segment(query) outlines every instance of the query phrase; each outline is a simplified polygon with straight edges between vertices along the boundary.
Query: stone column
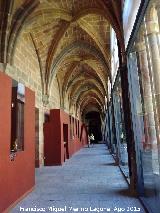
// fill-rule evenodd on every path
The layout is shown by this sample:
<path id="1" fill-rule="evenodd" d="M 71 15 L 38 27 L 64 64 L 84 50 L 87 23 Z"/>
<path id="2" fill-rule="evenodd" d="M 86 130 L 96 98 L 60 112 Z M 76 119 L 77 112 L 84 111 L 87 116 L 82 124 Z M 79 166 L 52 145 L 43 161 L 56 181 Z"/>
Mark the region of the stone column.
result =
<path id="1" fill-rule="evenodd" d="M 159 0 L 157 0 L 156 3 L 156 9 L 158 18 L 159 28 L 160 30 L 160 4 Z"/>
<path id="2" fill-rule="evenodd" d="M 149 22 L 147 22 L 145 26 L 146 26 L 146 30 L 145 41 L 147 49 L 147 54 L 150 72 L 150 76 L 151 82 L 153 102 L 154 114 L 156 129 L 156 136 L 158 144 L 159 147 L 160 143 L 160 53 L 158 45 L 158 39 L 159 29 L 157 25 L 157 23 Z M 155 161 L 153 169 L 155 170 L 155 172 L 159 170 L 156 168 L 154 168 L 157 163 L 159 165 L 157 157 L 158 153 L 157 152 L 157 143 L 155 142 L 153 143 L 152 141 L 152 154 Z"/>
<path id="3" fill-rule="evenodd" d="M 144 120 L 145 139 L 143 147 L 144 150 L 152 150 L 152 167 L 154 172 L 156 173 L 159 171 L 158 154 L 157 149 L 158 151 L 157 142 L 157 138 L 155 122 L 155 117 L 156 115 L 154 111 L 153 104 L 153 99 L 152 94 L 153 94 L 152 90 L 150 77 L 151 75 L 149 72 L 148 64 L 148 60 L 147 56 L 146 47 L 144 42 L 140 42 L 136 43 L 136 48 L 138 52 L 139 64 L 141 80 L 143 100 Z"/>
<path id="4" fill-rule="evenodd" d="M 44 166 L 44 156 L 45 158 L 44 153 L 44 135 L 43 131 L 44 117 L 45 111 L 43 107 L 41 105 L 39 112 L 39 162 L 40 166 Z"/>
<path id="5" fill-rule="evenodd" d="M 150 68 L 151 75 L 151 81 L 153 90 L 154 100 L 156 108 L 156 112 L 158 120 L 157 126 L 158 125 L 159 127 L 160 119 L 160 55 L 158 47 L 157 32 L 158 34 L 157 29 L 153 23 L 151 23 L 147 22 L 146 25 L 146 37 L 145 35 L 146 44 L 148 55 L 148 60 Z"/>
<path id="6" fill-rule="evenodd" d="M 160 51 L 160 1 L 158 0 L 156 3 L 156 9 L 158 18 L 159 32 L 157 36 L 158 41 L 159 53 Z"/>
<path id="7" fill-rule="evenodd" d="M 145 146 L 147 146 L 143 148 L 147 149 L 151 148 L 151 145 L 152 141 L 156 140 L 156 135 L 155 126 L 154 115 L 153 106 L 152 93 L 150 77 L 148 66 L 148 61 L 147 56 L 146 47 L 144 42 L 137 42 L 136 45 L 136 50 L 138 53 L 139 64 L 141 81 L 142 86 L 143 100 L 144 105 L 143 107 L 144 113 L 143 117 L 144 115 L 145 134 L 146 134 L 145 141 Z"/>

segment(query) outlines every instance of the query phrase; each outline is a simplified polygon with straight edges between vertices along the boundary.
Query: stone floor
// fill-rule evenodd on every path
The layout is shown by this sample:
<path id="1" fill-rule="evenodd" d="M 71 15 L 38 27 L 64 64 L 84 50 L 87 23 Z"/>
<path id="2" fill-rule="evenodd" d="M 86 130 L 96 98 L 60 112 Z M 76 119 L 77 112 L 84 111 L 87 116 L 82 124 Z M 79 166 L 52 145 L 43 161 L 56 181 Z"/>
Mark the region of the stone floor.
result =
<path id="1" fill-rule="evenodd" d="M 30 194 L 13 209 L 10 211 L 11 213 L 26 212 L 68 212 L 66 213 L 75 212 L 145 212 L 141 204 L 138 199 L 131 196 L 128 190 L 128 186 L 118 167 L 114 163 L 112 156 L 109 153 L 104 144 L 95 145 L 89 148 L 87 147 L 82 149 L 71 158 L 65 162 L 63 166 L 49 167 L 44 167 L 36 170 L 36 183 L 35 190 Z"/>

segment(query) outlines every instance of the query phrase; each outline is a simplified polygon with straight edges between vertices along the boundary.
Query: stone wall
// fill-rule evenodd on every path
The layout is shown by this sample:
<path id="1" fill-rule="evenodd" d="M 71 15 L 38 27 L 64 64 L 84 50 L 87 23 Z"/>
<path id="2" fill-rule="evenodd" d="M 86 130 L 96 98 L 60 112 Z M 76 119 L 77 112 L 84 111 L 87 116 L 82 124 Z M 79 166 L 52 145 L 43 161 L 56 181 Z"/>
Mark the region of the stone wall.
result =
<path id="1" fill-rule="evenodd" d="M 40 69 L 38 60 L 34 46 L 30 37 L 25 35 L 25 33 L 22 33 L 18 39 L 14 53 L 13 59 L 12 61 L 12 65 L 8 64 L 7 65 L 4 70 L 5 73 L 17 81 L 22 83 L 33 91 L 35 92 L 35 107 L 39 109 L 39 154 L 40 164 L 43 165 L 43 140 L 44 142 L 43 135 L 43 130 L 44 116 L 45 112 L 52 108 L 60 108 L 60 98 L 58 84 L 56 78 L 53 81 L 51 94 L 49 100 L 49 104 L 46 106 L 43 105 L 42 97 L 43 93 L 42 88 L 42 83 Z M 1 67 L 5 67 L 2 65 L 1 63 Z"/>
<path id="2" fill-rule="evenodd" d="M 60 100 L 61 87 L 56 76 L 53 80 L 51 88 L 49 92 L 49 102 L 48 104 L 44 106 L 43 101 L 43 94 L 44 82 L 42 81 L 42 77 L 44 80 L 44 74 L 45 70 L 40 70 L 39 62 L 38 59 L 34 44 L 29 34 L 24 30 L 23 30 L 18 38 L 14 51 L 12 62 L 11 64 L 0 64 L 0 68 L 9 76 L 14 79 L 24 84 L 24 85 L 30 89 L 35 92 L 35 107 L 39 109 L 39 157 L 40 165 L 44 165 L 44 139 L 43 132 L 44 114 L 50 110 L 51 109 L 58 109 L 63 108 Z M 68 114 L 69 112 L 68 94 L 66 98 L 65 96 L 65 100 L 67 100 L 67 104 L 64 109 Z M 72 114 L 75 115 L 74 110 L 74 106 L 72 109 Z"/>

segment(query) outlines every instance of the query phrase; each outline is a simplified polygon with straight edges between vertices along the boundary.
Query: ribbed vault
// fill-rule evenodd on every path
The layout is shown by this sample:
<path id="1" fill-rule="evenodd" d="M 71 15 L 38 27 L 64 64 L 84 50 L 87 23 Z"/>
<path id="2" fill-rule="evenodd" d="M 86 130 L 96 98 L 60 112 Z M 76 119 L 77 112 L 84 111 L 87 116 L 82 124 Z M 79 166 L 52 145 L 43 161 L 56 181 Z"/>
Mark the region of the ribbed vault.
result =
<path id="1" fill-rule="evenodd" d="M 121 0 L 47 0 L 0 0 L 0 20 L 1 32 L 0 37 L 1 41 L 0 48 L 0 59 L 2 63 L 12 63 L 16 43 L 20 34 L 25 38 L 31 40 L 37 55 L 42 82 L 43 91 L 45 95 L 50 95 L 53 82 L 56 76 L 59 83 L 59 88 L 61 100 L 61 107 L 66 108 L 71 114 L 75 110 L 76 114 L 81 113 L 88 112 L 90 108 L 103 112 L 104 101 L 107 94 L 107 80 L 110 76 L 110 26 L 114 28 L 121 47 L 122 54 L 124 50 L 123 42 L 121 20 L 121 10 L 122 4 Z"/>

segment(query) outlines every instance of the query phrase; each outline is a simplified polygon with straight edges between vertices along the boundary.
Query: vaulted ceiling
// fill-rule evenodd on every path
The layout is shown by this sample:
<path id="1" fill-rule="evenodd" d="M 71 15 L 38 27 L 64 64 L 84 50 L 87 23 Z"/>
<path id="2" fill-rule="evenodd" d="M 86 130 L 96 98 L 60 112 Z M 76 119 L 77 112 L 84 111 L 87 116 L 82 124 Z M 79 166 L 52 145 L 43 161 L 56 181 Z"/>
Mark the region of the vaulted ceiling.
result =
<path id="1" fill-rule="evenodd" d="M 1 57 L 1 62 L 7 62 L 11 63 L 15 45 L 19 35 L 22 30 L 25 30 L 25 34 L 32 39 L 39 62 L 42 79 L 44 83 L 44 93 L 49 93 L 54 77 L 57 77 L 60 86 L 61 94 L 61 103 L 64 108 L 65 97 L 68 96 L 70 103 L 75 105 L 77 108 L 80 107 L 81 113 L 87 111 L 91 108 L 97 109 L 97 111 L 102 111 L 105 99 L 105 95 L 107 95 L 107 85 L 108 77 L 110 77 L 110 27 L 112 26 L 115 30 L 120 43 L 123 42 L 122 36 L 121 13 L 122 4 L 121 0 L 36 0 L 1 0 L 0 3 L 1 15 L 0 19 L 1 23 L 1 41 L 7 45 L 0 45 Z"/>

